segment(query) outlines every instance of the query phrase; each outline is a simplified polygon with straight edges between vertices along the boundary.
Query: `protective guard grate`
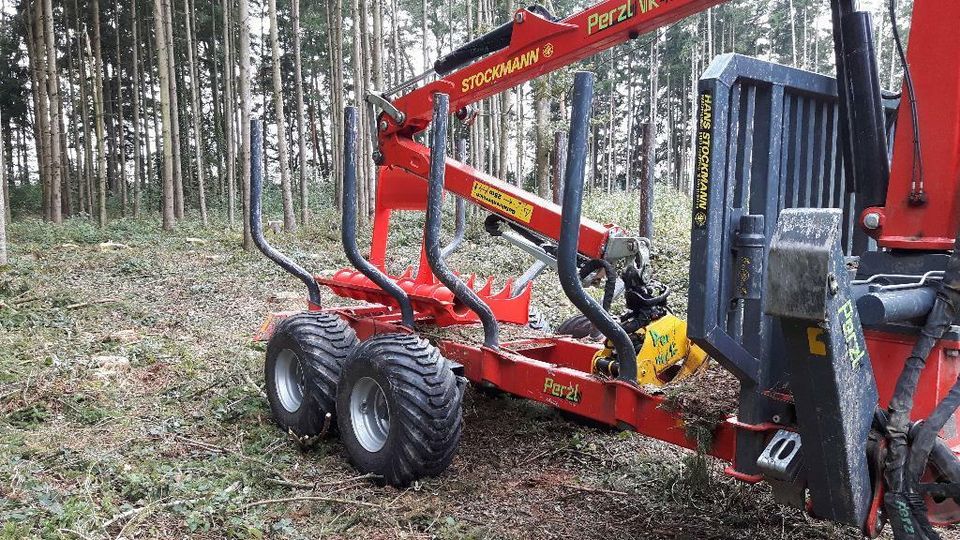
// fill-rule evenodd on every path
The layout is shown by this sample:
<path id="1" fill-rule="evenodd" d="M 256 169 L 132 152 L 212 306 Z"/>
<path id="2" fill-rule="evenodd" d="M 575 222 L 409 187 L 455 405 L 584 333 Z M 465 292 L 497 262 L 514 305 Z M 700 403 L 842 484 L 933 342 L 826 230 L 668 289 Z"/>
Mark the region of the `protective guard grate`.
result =
<path id="1" fill-rule="evenodd" d="M 740 379 L 745 388 L 774 389 L 787 372 L 778 350 L 784 340 L 777 338 L 779 331 L 763 313 L 764 270 L 763 265 L 781 209 L 803 207 L 843 209 L 843 242 L 847 255 L 858 255 L 867 249 L 867 239 L 854 224 L 859 214 L 855 193 L 848 193 L 841 146 L 836 79 L 739 55 L 730 54 L 717 57 L 700 80 L 692 237 L 691 283 L 688 311 L 691 338 Z M 892 118 L 896 103 L 886 103 Z"/>

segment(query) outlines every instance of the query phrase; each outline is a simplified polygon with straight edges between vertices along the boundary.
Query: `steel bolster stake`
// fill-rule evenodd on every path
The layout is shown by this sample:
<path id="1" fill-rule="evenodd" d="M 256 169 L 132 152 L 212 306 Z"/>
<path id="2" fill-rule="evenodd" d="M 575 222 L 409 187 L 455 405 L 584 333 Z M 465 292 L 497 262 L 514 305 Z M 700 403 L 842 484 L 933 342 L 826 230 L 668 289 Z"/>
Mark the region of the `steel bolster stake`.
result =
<path id="1" fill-rule="evenodd" d="M 575 76 L 571 124 L 568 147 L 568 165 L 565 171 L 561 226 L 557 257 L 559 280 L 566 295 L 571 301 L 603 335 L 613 343 L 619 364 L 618 379 L 637 384 L 636 350 L 628 334 L 583 288 L 578 272 L 577 261 L 582 204 L 587 141 L 595 75 L 589 72 L 577 72 Z"/>
<path id="2" fill-rule="evenodd" d="M 318 307 L 321 305 L 321 293 L 314 276 L 268 243 L 263 234 L 262 219 L 262 186 L 263 182 L 262 143 L 262 134 L 261 123 L 257 118 L 250 121 L 251 129 L 251 156 L 250 160 L 251 168 L 251 180 L 250 223 L 251 233 L 254 243 L 263 254 L 287 272 L 304 282 L 308 290 L 310 303 Z"/>
<path id="3" fill-rule="evenodd" d="M 447 138 L 449 107 L 449 96 L 438 93 L 434 96 L 434 111 L 427 199 L 426 220 L 424 234 L 428 264 L 436 277 L 452 292 L 457 299 L 477 315 L 481 321 L 484 331 L 484 347 L 495 350 L 499 350 L 499 326 L 490 307 L 445 264 L 440 244 L 442 208 L 442 195 L 444 187 L 446 158 L 445 147 Z"/>
<path id="4" fill-rule="evenodd" d="M 408 295 L 395 282 L 364 258 L 358 249 L 356 240 L 357 198 L 356 168 L 357 164 L 357 108 L 346 106 L 344 122 L 344 157 L 342 203 L 342 241 L 345 252 L 351 264 L 365 276 L 393 297 L 400 307 L 403 326 L 412 330 L 414 326 L 414 315 L 412 305 Z"/>
<path id="5" fill-rule="evenodd" d="M 462 243 L 465 237 L 466 219 L 466 201 L 460 197 L 455 197 L 455 231 L 454 236 L 449 243 L 442 250 L 442 257 L 445 259 L 457 250 Z M 455 156 L 456 160 L 465 163 L 467 154 L 466 143 L 466 139 L 462 137 L 458 137 L 455 144 L 456 151 Z"/>

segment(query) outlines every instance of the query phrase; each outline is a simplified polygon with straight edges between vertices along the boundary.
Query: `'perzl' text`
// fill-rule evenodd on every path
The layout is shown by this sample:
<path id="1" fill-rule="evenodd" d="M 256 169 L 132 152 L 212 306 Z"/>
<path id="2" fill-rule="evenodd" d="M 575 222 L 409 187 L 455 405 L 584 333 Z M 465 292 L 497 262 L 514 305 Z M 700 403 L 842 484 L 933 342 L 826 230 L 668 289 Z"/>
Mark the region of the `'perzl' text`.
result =
<path id="1" fill-rule="evenodd" d="M 594 13 L 589 15 L 587 23 L 588 29 L 588 35 L 592 35 L 610 28 L 633 18 L 639 13 L 642 14 L 660 7 L 659 3 L 665 0 L 626 0 L 623 4 L 606 11 Z"/>

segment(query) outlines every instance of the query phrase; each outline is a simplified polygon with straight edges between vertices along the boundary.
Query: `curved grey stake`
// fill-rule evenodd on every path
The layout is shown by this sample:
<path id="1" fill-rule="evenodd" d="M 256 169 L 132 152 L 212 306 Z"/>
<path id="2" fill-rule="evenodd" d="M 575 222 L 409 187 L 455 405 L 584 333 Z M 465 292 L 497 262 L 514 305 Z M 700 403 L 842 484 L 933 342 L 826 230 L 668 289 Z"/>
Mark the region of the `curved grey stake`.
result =
<path id="1" fill-rule="evenodd" d="M 449 105 L 449 96 L 439 93 L 434 95 L 434 108 L 429 180 L 428 187 L 425 232 L 425 242 L 428 262 L 434 274 L 454 295 L 456 299 L 478 315 L 483 325 L 484 333 L 484 346 L 495 350 L 499 348 L 499 326 L 490 307 L 478 297 L 476 293 L 448 268 L 443 259 L 440 246 L 440 240 L 442 209 L 442 197 L 445 175 L 445 147 L 447 136 Z"/>
<path id="2" fill-rule="evenodd" d="M 466 201 L 459 197 L 455 197 L 455 231 L 454 236 L 448 245 L 442 249 L 442 256 L 445 260 L 451 254 L 459 248 L 463 241 L 465 236 L 466 208 Z M 458 161 L 466 163 L 466 140 L 463 138 L 458 138 L 456 142 L 456 152 L 455 156 Z"/>
<path id="3" fill-rule="evenodd" d="M 364 258 L 358 249 L 356 240 L 357 196 L 356 173 L 357 157 L 357 108 L 346 106 L 344 122 L 344 157 L 342 203 L 342 241 L 345 252 L 351 264 L 365 276 L 392 296 L 400 306 L 403 326 L 412 330 L 414 326 L 414 315 L 409 296 L 395 282 Z"/>
<path id="4" fill-rule="evenodd" d="M 606 338 L 613 343 L 618 359 L 618 379 L 637 384 L 636 350 L 628 334 L 584 289 L 578 273 L 577 260 L 581 218 L 586 150 L 594 83 L 594 75 L 589 72 L 576 72 L 568 152 L 568 164 L 565 173 L 560 236 L 558 247 L 558 272 L 561 285 L 568 298 Z"/>
<path id="5" fill-rule="evenodd" d="M 263 234 L 262 219 L 262 188 L 263 178 L 262 149 L 262 131 L 260 121 L 256 119 L 251 119 L 251 190 L 250 213 L 249 217 L 252 239 L 260 251 L 284 270 L 304 282 L 308 290 L 310 302 L 318 306 L 321 305 L 321 293 L 314 276 L 268 243 Z"/>

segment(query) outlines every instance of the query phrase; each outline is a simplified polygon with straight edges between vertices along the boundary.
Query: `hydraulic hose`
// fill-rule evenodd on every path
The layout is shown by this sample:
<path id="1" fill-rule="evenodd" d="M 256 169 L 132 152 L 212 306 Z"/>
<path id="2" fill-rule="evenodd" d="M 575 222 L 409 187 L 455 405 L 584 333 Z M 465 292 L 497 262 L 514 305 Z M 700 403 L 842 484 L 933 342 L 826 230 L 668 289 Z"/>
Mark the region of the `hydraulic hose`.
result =
<path id="1" fill-rule="evenodd" d="M 600 269 L 605 270 L 605 281 L 604 292 L 602 300 L 602 306 L 604 310 L 610 311 L 613 300 L 616 296 L 617 280 L 617 275 L 614 266 L 608 261 L 601 259 L 593 259 L 584 264 L 581 268 L 579 274 L 582 280 L 592 273 Z"/>
<path id="2" fill-rule="evenodd" d="M 908 434 L 911 412 L 920 375 L 930 354 L 938 342 L 958 319 L 960 312 L 960 233 L 958 233 L 955 247 L 939 289 L 935 303 L 904 367 L 898 380 L 888 408 L 890 421 L 887 427 L 889 440 L 887 459 L 885 465 L 885 474 L 890 492 L 901 492 L 907 487 L 905 466 L 908 458 Z M 954 393 L 952 389 L 946 400 L 950 400 L 945 406 L 951 406 L 950 395 Z"/>
<path id="3" fill-rule="evenodd" d="M 884 471 L 888 491 L 884 498 L 884 505 L 891 520 L 891 525 L 896 540 L 939 540 L 940 537 L 930 524 L 920 480 L 933 450 L 939 442 L 936 436 L 960 405 L 960 378 L 947 395 L 918 429 L 913 441 L 909 441 L 910 418 L 920 375 L 928 357 L 938 342 L 960 317 L 960 231 L 958 231 L 955 246 L 933 307 L 897 382 L 888 410 L 890 420 L 887 426 L 888 450 Z M 942 451 L 936 454 L 937 465 L 952 472 L 957 469 L 956 457 L 945 457 Z M 945 494 L 955 490 L 958 484 L 952 483 L 939 490 Z"/>

